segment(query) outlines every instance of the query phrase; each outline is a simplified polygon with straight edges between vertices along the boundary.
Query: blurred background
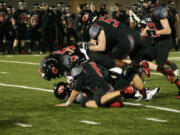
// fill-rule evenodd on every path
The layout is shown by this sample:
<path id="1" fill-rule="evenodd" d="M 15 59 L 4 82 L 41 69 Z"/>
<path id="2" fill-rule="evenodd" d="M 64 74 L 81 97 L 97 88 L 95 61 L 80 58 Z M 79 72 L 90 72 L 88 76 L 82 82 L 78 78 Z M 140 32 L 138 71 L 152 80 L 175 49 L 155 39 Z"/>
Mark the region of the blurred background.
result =
<path id="1" fill-rule="evenodd" d="M 109 11 L 110 12 L 113 10 L 114 4 L 115 3 L 119 2 L 118 3 L 122 4 L 123 8 L 127 8 L 125 7 L 135 4 L 133 3 L 137 3 L 137 0 L 46 0 L 45 2 L 46 2 L 50 5 L 57 5 L 57 3 L 61 1 L 62 2 L 66 4 L 71 5 L 72 9 L 72 10 L 75 14 L 77 11 L 77 5 L 82 4 L 88 4 L 92 3 L 92 2 L 96 4 L 96 9 L 98 10 L 101 4 L 106 4 Z M 27 4 L 27 8 L 30 9 L 32 9 L 34 3 L 38 3 L 40 4 L 44 2 L 45 1 L 43 0 L 26 0 Z M 7 5 L 13 5 L 15 7 L 19 6 L 18 5 L 18 0 L 6 0 Z M 176 9 L 179 11 L 180 11 L 180 0 L 174 0 Z M 177 35 L 180 40 L 180 22 L 177 26 Z M 158 2 L 165 4 L 169 3 L 168 2 L 168 0 L 161 0 Z"/>

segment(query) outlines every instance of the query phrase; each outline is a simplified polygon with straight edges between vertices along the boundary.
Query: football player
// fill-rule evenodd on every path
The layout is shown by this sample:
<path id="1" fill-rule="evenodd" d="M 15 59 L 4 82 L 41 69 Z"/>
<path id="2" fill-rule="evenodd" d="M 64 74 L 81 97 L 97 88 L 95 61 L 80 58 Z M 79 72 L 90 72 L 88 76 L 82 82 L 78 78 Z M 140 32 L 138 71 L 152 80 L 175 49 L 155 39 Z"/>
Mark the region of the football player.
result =
<path id="1" fill-rule="evenodd" d="M 82 17 L 83 21 L 90 25 L 89 32 L 91 39 L 90 43 L 94 45 L 90 45 L 87 43 L 83 43 L 83 42 L 79 44 L 80 47 L 91 51 L 88 51 L 88 55 L 91 59 L 104 66 L 107 68 L 111 68 L 116 66 L 121 67 L 131 62 L 127 59 L 128 60 L 122 60 L 128 56 L 130 56 L 131 61 L 138 61 L 138 63 L 142 60 L 144 53 L 144 48 L 142 48 L 142 44 L 145 42 L 142 42 L 140 34 L 137 31 L 130 28 L 122 23 L 117 21 L 118 20 L 108 18 L 106 17 L 95 18 L 91 18 L 91 14 L 87 12 Z M 172 84 L 174 81 L 178 88 L 180 88 L 179 81 L 174 75 L 174 73 L 168 68 L 164 68 L 163 65 L 157 63 L 158 65 L 154 64 L 151 62 L 145 62 L 144 64 L 149 66 L 151 70 L 159 72 L 163 74 L 169 79 Z M 164 55 L 162 61 L 159 57 L 157 59 L 159 63 L 167 62 L 167 56 Z M 165 53 L 169 51 L 168 49 L 169 45 L 168 43 L 167 47 L 168 48 L 164 47 L 162 52 Z M 162 37 L 168 37 L 168 35 L 162 35 Z M 149 72 L 146 68 L 145 72 L 146 70 L 149 77 Z M 152 56 L 154 52 L 150 52 Z M 172 42 L 169 39 L 168 42 Z M 154 30 L 149 30 L 152 31 L 156 31 Z M 161 39 L 159 42 L 161 43 Z"/>
<path id="2" fill-rule="evenodd" d="M 179 20 L 179 14 L 177 10 L 175 9 L 174 4 L 175 4 L 173 0 L 168 0 L 167 11 L 168 9 L 168 16 L 169 22 L 172 32 L 171 33 L 171 37 L 173 41 L 173 45 L 174 45 L 176 51 L 178 51 L 178 47 L 177 40 L 176 30 L 175 26 L 178 24 Z"/>
<path id="3" fill-rule="evenodd" d="M 38 4 L 34 4 L 33 11 L 29 14 L 31 15 L 30 19 L 31 29 L 31 39 L 32 45 L 30 49 L 33 51 L 33 49 L 36 48 L 36 50 L 39 54 L 39 51 L 41 51 L 40 46 L 41 33 L 40 32 L 40 24 L 41 26 L 40 21 L 41 14 L 39 10 L 39 6 Z M 35 47 L 34 46 L 35 44 Z"/>
<path id="4" fill-rule="evenodd" d="M 30 16 L 29 12 L 26 8 L 26 2 L 24 0 L 20 0 L 18 4 L 19 4 L 19 8 L 15 11 L 14 16 L 13 27 L 14 25 L 15 33 L 16 33 L 15 38 L 13 45 L 14 53 L 16 53 L 18 49 L 18 45 L 20 41 L 21 48 L 21 52 L 19 53 L 24 54 L 25 52 L 24 47 L 25 49 L 25 44 L 26 36 L 27 26 Z"/>
<path id="5" fill-rule="evenodd" d="M 0 49 L 4 55 L 5 53 L 5 46 L 3 42 L 4 38 L 6 35 L 6 30 L 7 32 L 6 26 L 7 28 L 7 22 L 8 14 L 6 9 L 5 8 L 5 2 L 4 1 L 0 1 Z"/>

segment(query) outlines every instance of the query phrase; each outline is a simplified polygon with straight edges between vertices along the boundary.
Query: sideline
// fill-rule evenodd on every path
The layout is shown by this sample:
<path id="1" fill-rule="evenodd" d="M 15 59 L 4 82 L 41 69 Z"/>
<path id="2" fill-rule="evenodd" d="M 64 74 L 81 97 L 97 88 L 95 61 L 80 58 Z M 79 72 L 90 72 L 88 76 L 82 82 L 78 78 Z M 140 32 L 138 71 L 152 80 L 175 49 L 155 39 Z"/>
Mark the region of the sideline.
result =
<path id="1" fill-rule="evenodd" d="M 141 104 L 137 103 L 124 102 L 124 104 L 132 106 L 138 106 L 142 107 L 155 109 L 169 112 L 179 113 L 180 115 L 180 110 L 179 110 L 168 108 L 158 106 L 146 105 Z M 0 83 L 0 86 L 5 87 L 13 87 L 26 89 L 35 90 L 43 91 L 47 92 L 51 92 L 52 94 L 53 90 L 41 88 L 37 88 L 26 86 L 19 85 L 9 84 Z"/>

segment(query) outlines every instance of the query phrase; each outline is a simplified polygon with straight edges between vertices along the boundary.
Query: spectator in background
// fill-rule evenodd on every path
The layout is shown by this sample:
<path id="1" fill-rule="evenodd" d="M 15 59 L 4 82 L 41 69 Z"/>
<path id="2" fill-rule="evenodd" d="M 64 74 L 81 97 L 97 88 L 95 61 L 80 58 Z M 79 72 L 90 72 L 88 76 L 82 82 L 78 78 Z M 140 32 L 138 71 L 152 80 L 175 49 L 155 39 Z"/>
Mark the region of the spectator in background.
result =
<path id="1" fill-rule="evenodd" d="M 8 14 L 6 9 L 5 8 L 5 2 L 4 1 L 0 1 L 0 48 L 3 54 L 5 54 L 5 43 L 4 45 L 3 40 L 5 36 L 6 32 L 7 18 Z"/>
<path id="2" fill-rule="evenodd" d="M 92 13 L 92 15 L 93 17 L 98 16 L 98 12 L 96 10 L 95 4 L 93 3 L 90 4 L 90 9 Z"/>
<path id="3" fill-rule="evenodd" d="M 27 26 L 29 18 L 30 17 L 29 12 L 26 8 L 26 2 L 23 0 L 21 0 L 19 3 L 19 8 L 15 11 L 14 16 L 13 27 L 14 25 L 15 31 L 15 39 L 13 45 L 14 54 L 15 53 L 17 53 L 18 49 L 19 41 L 21 46 L 20 50 L 20 53 L 23 54 L 25 53 L 25 42 L 26 38 Z"/>
<path id="4" fill-rule="evenodd" d="M 40 26 L 40 20 L 41 14 L 39 10 L 39 6 L 38 4 L 34 4 L 33 10 L 32 11 L 30 15 L 31 15 L 30 21 L 31 29 L 31 38 L 32 42 L 31 40 L 32 45 L 31 46 L 31 50 L 34 50 L 34 47 L 35 49 L 37 52 L 38 53 L 40 53 L 40 41 L 41 37 Z"/>
<path id="5" fill-rule="evenodd" d="M 55 33 L 55 25 L 56 21 L 54 12 L 50 10 L 49 11 L 49 7 L 48 4 L 44 2 L 42 5 L 43 10 L 42 12 L 41 19 L 41 23 L 42 39 L 42 52 L 45 54 L 47 50 L 47 48 L 49 49 L 50 53 L 53 51 L 54 51 L 54 47 Z"/>
<path id="6" fill-rule="evenodd" d="M 179 22 L 179 16 L 177 11 L 174 6 L 174 1 L 173 0 L 169 0 L 168 3 L 167 7 L 168 13 L 168 19 L 171 29 L 172 33 L 171 31 L 171 37 L 173 40 L 173 45 L 176 51 L 178 51 L 177 37 L 176 32 L 176 28 L 175 28 L 177 23 Z"/>
<path id="7" fill-rule="evenodd" d="M 68 6 L 66 6 L 65 11 L 65 17 L 63 22 L 64 26 L 65 33 L 67 40 L 66 39 L 66 44 L 69 45 L 75 42 L 77 42 L 77 40 L 78 40 L 76 31 L 74 29 L 74 22 L 75 16 L 72 12 L 71 8 L 68 4 Z"/>
<path id="8" fill-rule="evenodd" d="M 100 7 L 99 16 L 108 16 L 108 12 L 107 9 L 106 4 L 101 4 Z"/>
<path id="9" fill-rule="evenodd" d="M 122 10 L 122 5 L 119 3 L 115 3 L 114 7 L 115 9 L 116 10 L 112 12 L 112 18 L 124 23 L 126 23 L 126 15 L 124 10 Z"/>
<path id="10" fill-rule="evenodd" d="M 84 9 L 84 5 L 83 4 L 79 4 L 77 7 L 77 12 L 79 12 L 75 15 L 74 24 L 74 30 L 75 30 L 77 34 L 78 40 L 83 41 L 82 25 L 81 27 L 80 22 L 81 15 Z"/>
<path id="11" fill-rule="evenodd" d="M 57 33 L 58 45 L 58 49 L 62 49 L 64 45 L 64 33 L 65 35 L 63 25 L 63 21 L 65 17 L 65 10 L 64 12 L 65 7 L 64 3 L 60 2 L 59 2 L 57 6 L 58 7 L 57 10 L 56 18 L 57 28 Z"/>
<path id="12" fill-rule="evenodd" d="M 12 52 L 13 47 L 13 43 L 15 36 L 15 32 L 12 26 L 13 14 L 13 7 L 12 6 L 8 6 L 7 9 L 8 14 L 6 32 L 7 32 L 6 37 L 6 42 L 7 50 L 7 54 L 11 54 Z"/>

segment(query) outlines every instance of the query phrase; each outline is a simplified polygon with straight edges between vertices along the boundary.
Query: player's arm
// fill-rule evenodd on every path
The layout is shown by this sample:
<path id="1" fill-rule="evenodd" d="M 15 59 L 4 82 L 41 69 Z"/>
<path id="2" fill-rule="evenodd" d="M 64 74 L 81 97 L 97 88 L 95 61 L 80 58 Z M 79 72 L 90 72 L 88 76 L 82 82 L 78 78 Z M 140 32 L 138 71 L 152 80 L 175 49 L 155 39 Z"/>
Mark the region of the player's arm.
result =
<path id="1" fill-rule="evenodd" d="M 66 107 L 70 105 L 75 99 L 76 97 L 79 93 L 78 91 L 74 90 L 72 90 L 71 94 L 67 101 L 65 102 L 67 103 L 58 104 L 54 106 L 62 107 Z"/>
<path id="2" fill-rule="evenodd" d="M 176 17 L 176 20 L 175 25 L 177 25 L 180 19 L 179 16 L 178 12 L 175 17 Z"/>
<path id="3" fill-rule="evenodd" d="M 168 19 L 161 19 L 160 22 L 163 28 L 160 30 L 151 30 L 148 26 L 141 32 L 141 36 L 148 36 L 148 31 L 154 32 L 153 33 L 155 36 L 156 34 L 159 35 L 167 35 L 171 34 L 171 29 L 169 24 Z"/>
<path id="4" fill-rule="evenodd" d="M 167 35 L 171 34 L 171 29 L 167 18 L 165 19 L 161 19 L 160 22 L 163 28 L 160 30 L 158 30 L 157 29 L 156 34 L 161 35 Z"/>
<path id="5" fill-rule="evenodd" d="M 94 46 L 90 46 L 90 48 L 88 48 L 92 51 L 105 51 L 106 47 L 106 39 L 104 30 L 101 30 L 99 35 L 97 39 L 97 43 L 98 44 Z M 96 43 L 96 40 L 93 40 L 93 38 L 90 42 L 90 43 L 94 43 L 92 44 Z"/>

